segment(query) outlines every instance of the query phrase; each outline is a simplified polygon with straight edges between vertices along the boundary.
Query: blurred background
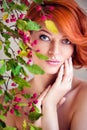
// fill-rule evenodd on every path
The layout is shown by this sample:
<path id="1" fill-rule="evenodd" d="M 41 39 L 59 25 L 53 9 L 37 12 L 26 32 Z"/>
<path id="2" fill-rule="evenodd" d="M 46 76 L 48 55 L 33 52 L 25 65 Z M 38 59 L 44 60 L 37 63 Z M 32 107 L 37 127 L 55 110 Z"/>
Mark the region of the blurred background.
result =
<path id="1" fill-rule="evenodd" d="M 77 78 L 78 77 L 82 79 L 87 80 L 87 69 L 83 68 L 83 69 L 74 70 L 74 72 Z M 80 6 L 82 8 L 87 12 L 87 0 L 76 0 L 77 2 Z"/>

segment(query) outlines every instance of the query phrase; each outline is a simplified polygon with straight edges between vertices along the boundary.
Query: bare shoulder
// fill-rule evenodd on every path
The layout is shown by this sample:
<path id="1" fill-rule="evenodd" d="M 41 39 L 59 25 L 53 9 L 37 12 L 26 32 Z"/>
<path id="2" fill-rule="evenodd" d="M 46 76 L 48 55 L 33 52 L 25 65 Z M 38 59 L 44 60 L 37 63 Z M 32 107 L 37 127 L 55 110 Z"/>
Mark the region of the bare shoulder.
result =
<path id="1" fill-rule="evenodd" d="M 77 95 L 76 102 L 79 102 L 77 103 L 78 105 L 80 100 L 80 104 L 81 106 L 81 101 L 85 100 L 84 101 L 86 100 L 87 103 L 87 81 L 83 80 L 79 80 L 79 85 L 78 83 L 79 90 Z M 84 103 L 83 101 L 82 103 Z"/>
<path id="2" fill-rule="evenodd" d="M 77 94 L 75 99 L 74 104 L 75 107 L 72 121 L 71 125 L 71 129 L 69 130 L 74 130 L 72 129 L 77 130 L 83 130 L 81 129 L 87 130 L 87 115 L 86 117 L 87 113 L 87 81 L 82 81 L 82 79 L 79 83 L 78 88 L 79 86 L 79 90 Z"/>

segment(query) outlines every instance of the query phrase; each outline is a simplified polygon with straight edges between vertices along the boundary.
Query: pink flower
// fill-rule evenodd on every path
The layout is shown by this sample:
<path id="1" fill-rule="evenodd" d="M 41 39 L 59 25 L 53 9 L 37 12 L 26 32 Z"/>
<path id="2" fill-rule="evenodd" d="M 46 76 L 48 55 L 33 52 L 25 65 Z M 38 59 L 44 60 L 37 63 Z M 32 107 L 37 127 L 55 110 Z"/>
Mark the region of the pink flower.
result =
<path id="1" fill-rule="evenodd" d="M 7 2 L 12 2 L 12 0 L 7 0 Z"/>
<path id="2" fill-rule="evenodd" d="M 11 18 L 10 21 L 12 22 L 16 22 L 17 19 L 15 18 Z"/>
<path id="3" fill-rule="evenodd" d="M 32 51 L 30 51 L 27 56 L 28 57 L 30 58 L 32 55 Z"/>
<path id="4" fill-rule="evenodd" d="M 35 111 L 35 107 L 34 109 L 33 105 L 30 111 L 31 112 Z"/>
<path id="5" fill-rule="evenodd" d="M 36 45 L 37 44 L 37 40 L 34 40 L 31 45 L 32 46 Z"/>
<path id="6" fill-rule="evenodd" d="M 21 100 L 21 98 L 15 97 L 14 100 L 16 102 L 20 102 Z"/>
<path id="7" fill-rule="evenodd" d="M 27 64 L 30 64 L 32 61 L 32 59 L 29 59 L 27 62 Z"/>
<path id="8" fill-rule="evenodd" d="M 29 107 L 32 106 L 32 102 L 29 102 L 28 105 Z"/>
<path id="9" fill-rule="evenodd" d="M 14 107 L 15 110 L 19 110 L 20 108 L 20 106 L 16 105 Z"/>
<path id="10" fill-rule="evenodd" d="M 44 22 L 47 18 L 44 14 L 41 18 Z"/>
<path id="11" fill-rule="evenodd" d="M 9 23 L 10 22 L 9 19 L 6 19 L 6 23 Z"/>
<path id="12" fill-rule="evenodd" d="M 34 100 L 33 103 L 36 104 L 38 103 L 38 100 Z"/>
<path id="13" fill-rule="evenodd" d="M 1 8 L 1 10 L 0 8 L 1 12 L 4 12 L 4 8 Z"/>
<path id="14" fill-rule="evenodd" d="M 20 54 L 21 50 L 18 50 L 17 53 Z"/>
<path id="15" fill-rule="evenodd" d="M 15 18 L 15 15 L 13 14 L 10 16 L 13 18 Z"/>
<path id="16" fill-rule="evenodd" d="M 24 2 L 26 5 L 27 6 L 29 6 L 29 2 L 27 0 Z"/>
<path id="17" fill-rule="evenodd" d="M 19 17 L 19 19 L 23 19 L 24 15 L 24 14 L 21 13 Z"/>
<path id="18" fill-rule="evenodd" d="M 10 113 L 13 114 L 14 113 L 14 109 L 10 109 Z"/>
<path id="19" fill-rule="evenodd" d="M 42 9 L 40 5 L 39 4 L 36 8 L 37 11 L 40 11 Z"/>
<path id="20" fill-rule="evenodd" d="M 49 10 L 52 11 L 56 8 L 53 6 L 48 6 Z"/>
<path id="21" fill-rule="evenodd" d="M 37 93 L 34 93 L 32 97 L 30 98 L 36 98 L 37 97 Z"/>
<path id="22" fill-rule="evenodd" d="M 39 48 L 38 50 L 37 48 L 36 52 L 40 52 Z"/>
<path id="23" fill-rule="evenodd" d="M 13 82 L 11 85 L 12 86 L 16 86 L 16 83 Z"/>

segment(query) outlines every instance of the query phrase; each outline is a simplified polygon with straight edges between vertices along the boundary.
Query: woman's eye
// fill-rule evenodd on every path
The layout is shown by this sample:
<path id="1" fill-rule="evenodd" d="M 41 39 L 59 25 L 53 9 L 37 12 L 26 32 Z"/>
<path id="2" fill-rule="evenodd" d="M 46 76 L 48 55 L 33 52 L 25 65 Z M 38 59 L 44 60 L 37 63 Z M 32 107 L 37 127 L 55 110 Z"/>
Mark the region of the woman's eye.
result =
<path id="1" fill-rule="evenodd" d="M 72 44 L 70 43 L 72 42 L 67 39 L 63 39 L 62 42 L 64 44 L 68 44 L 66 45 Z"/>
<path id="2" fill-rule="evenodd" d="M 40 35 L 40 39 L 45 41 L 49 41 L 50 40 L 48 36 L 44 35 Z"/>

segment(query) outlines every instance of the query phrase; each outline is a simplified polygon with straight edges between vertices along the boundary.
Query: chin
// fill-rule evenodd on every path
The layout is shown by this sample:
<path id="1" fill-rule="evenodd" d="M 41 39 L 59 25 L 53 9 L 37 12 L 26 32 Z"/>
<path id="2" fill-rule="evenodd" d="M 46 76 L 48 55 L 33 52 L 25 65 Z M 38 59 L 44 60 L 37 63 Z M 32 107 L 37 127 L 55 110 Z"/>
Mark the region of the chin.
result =
<path id="1" fill-rule="evenodd" d="M 59 69 L 55 70 L 50 69 L 46 70 L 47 69 L 44 70 L 46 74 L 53 74 L 51 75 L 57 74 L 58 70 Z"/>

